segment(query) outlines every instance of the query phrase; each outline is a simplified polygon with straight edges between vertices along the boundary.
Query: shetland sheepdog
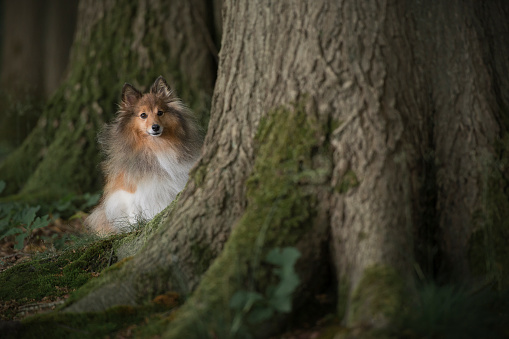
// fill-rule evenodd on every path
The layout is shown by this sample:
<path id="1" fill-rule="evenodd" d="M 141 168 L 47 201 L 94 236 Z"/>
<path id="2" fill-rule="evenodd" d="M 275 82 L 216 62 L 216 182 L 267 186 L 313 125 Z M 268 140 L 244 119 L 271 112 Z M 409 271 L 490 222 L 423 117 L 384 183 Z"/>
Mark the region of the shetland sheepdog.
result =
<path id="1" fill-rule="evenodd" d="M 164 78 L 160 76 L 151 87 L 148 93 L 143 94 L 127 82 L 122 88 L 122 98 L 116 118 L 112 123 L 106 126 L 99 136 L 99 143 L 106 157 L 102 165 L 105 178 L 104 192 L 101 201 L 85 221 L 86 225 L 102 235 L 129 231 L 130 226 L 141 220 L 149 220 L 169 205 L 186 184 L 189 171 L 196 161 L 200 151 L 202 139 L 197 123 L 191 111 L 186 108 L 171 90 Z"/>

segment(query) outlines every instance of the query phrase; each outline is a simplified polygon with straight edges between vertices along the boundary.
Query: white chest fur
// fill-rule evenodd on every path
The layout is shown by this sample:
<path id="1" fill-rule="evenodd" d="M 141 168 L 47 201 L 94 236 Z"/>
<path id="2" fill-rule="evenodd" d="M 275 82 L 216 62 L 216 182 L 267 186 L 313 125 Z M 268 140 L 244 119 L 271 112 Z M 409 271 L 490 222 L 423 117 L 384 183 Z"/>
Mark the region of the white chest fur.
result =
<path id="1" fill-rule="evenodd" d="M 158 164 L 164 171 L 157 173 L 147 173 L 142 180 L 136 183 L 136 191 L 132 193 L 122 190 L 117 190 L 105 198 L 104 205 L 107 219 L 117 229 L 121 231 L 126 231 L 130 226 L 140 220 L 147 220 L 151 219 L 171 203 L 179 192 L 185 187 L 188 179 L 188 173 L 195 161 L 180 162 L 172 155 L 162 154 L 157 157 Z"/>

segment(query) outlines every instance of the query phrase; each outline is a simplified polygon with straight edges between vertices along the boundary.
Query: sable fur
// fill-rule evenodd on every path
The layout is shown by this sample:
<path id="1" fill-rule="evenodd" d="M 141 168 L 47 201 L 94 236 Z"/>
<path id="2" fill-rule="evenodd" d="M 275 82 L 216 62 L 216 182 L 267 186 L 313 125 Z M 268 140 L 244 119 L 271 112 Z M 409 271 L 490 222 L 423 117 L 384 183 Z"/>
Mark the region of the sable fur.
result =
<path id="1" fill-rule="evenodd" d="M 99 137 L 99 143 L 106 157 L 102 165 L 106 183 L 101 201 L 86 220 L 86 225 L 101 234 L 114 233 L 125 230 L 126 226 L 140 218 L 146 219 L 151 218 L 171 202 L 179 191 L 183 189 L 188 177 L 188 172 L 198 157 L 202 141 L 198 126 L 193 115 L 174 94 L 163 78 L 158 77 L 147 94 L 143 94 L 127 82 L 122 89 L 122 100 L 115 120 L 104 128 Z M 154 124 L 163 130 L 159 136 L 152 136 Z M 147 118 L 141 118 L 142 113 L 146 114 Z"/>

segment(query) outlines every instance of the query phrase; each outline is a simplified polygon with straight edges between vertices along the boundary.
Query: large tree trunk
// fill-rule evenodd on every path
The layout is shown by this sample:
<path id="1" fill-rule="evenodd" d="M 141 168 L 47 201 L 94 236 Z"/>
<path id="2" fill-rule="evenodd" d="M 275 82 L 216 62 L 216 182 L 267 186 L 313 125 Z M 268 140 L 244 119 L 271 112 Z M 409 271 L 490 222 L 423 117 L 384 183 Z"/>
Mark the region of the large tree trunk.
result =
<path id="1" fill-rule="evenodd" d="M 0 168 L 0 179 L 6 181 L 7 187 L 4 194 L 12 194 L 20 191 L 24 197 L 39 196 L 57 196 L 70 192 L 86 192 L 100 187 L 101 177 L 97 164 L 100 158 L 96 145 L 96 132 L 114 116 L 123 83 L 128 82 L 142 88 L 151 84 L 158 75 L 164 75 L 172 86 L 177 89 L 178 95 L 206 121 L 210 98 L 215 78 L 215 68 L 213 41 L 208 32 L 213 23 L 207 15 L 208 6 L 206 1 L 174 1 L 169 3 L 164 1 L 141 1 L 137 2 L 118 0 L 103 1 L 83 0 L 79 5 L 77 29 L 71 56 L 70 72 L 66 80 L 49 101 L 35 129 L 18 149 L 3 162 Z"/>
<path id="2" fill-rule="evenodd" d="M 167 336 L 177 338 L 234 333 L 236 316 L 229 306 L 235 291 L 264 292 L 276 279 L 273 268 L 262 261 L 273 247 L 295 246 L 302 253 L 296 267 L 301 283 L 293 297 L 295 312 L 328 282 L 327 270 L 334 269 L 338 289 L 338 312 L 347 325 L 360 329 L 387 327 L 399 314 L 414 289 L 415 273 L 439 280 L 468 282 L 489 276 L 501 286 L 507 286 L 509 263 L 502 239 L 507 239 L 508 199 L 506 191 L 508 79 L 508 3 L 500 1 L 478 6 L 475 2 L 451 1 L 447 5 L 410 1 L 396 3 L 343 1 L 339 3 L 326 0 L 302 3 L 262 1 L 225 1 L 222 47 L 209 127 L 202 156 L 178 202 L 156 220 L 142 237 L 151 233 L 143 248 L 131 259 L 87 286 L 67 308 L 67 312 L 98 310 L 121 304 L 136 305 L 168 291 L 193 294 L 169 326 Z M 261 337 L 283 325 L 286 318 L 278 316 L 258 325 L 256 334 Z"/>

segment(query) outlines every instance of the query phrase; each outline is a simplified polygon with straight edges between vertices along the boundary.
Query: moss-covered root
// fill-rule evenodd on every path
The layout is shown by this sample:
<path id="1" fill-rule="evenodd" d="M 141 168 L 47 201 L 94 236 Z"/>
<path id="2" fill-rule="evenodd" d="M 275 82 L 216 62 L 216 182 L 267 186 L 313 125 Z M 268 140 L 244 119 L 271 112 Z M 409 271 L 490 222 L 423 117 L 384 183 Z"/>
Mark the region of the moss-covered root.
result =
<path id="1" fill-rule="evenodd" d="M 201 282 L 194 294 L 178 312 L 175 319 L 170 325 L 166 336 L 170 338 L 239 337 L 254 330 L 246 321 L 248 314 L 231 307 L 230 303 L 235 292 L 242 291 L 266 296 L 267 288 L 277 282 L 273 267 L 262 262 L 268 251 L 276 247 L 295 246 L 305 246 L 319 248 L 316 240 L 325 228 L 322 223 L 317 222 L 317 193 L 328 174 L 324 168 L 315 165 L 313 161 L 315 156 L 326 157 L 321 142 L 317 136 L 324 132 L 312 112 L 304 104 L 300 103 L 287 107 L 280 107 L 269 113 L 266 119 L 262 119 L 256 138 L 257 154 L 252 174 L 247 183 L 248 206 L 242 218 L 234 228 L 223 251 L 202 278 Z M 273 321 L 278 318 L 276 311 L 271 318 L 256 322 L 257 336 L 270 328 Z M 308 289 L 313 284 L 305 275 L 320 266 L 314 263 L 314 267 L 297 270 L 303 285 L 307 284 Z M 300 264 L 311 261 L 309 257 L 313 251 L 306 247 L 300 260 Z"/>

